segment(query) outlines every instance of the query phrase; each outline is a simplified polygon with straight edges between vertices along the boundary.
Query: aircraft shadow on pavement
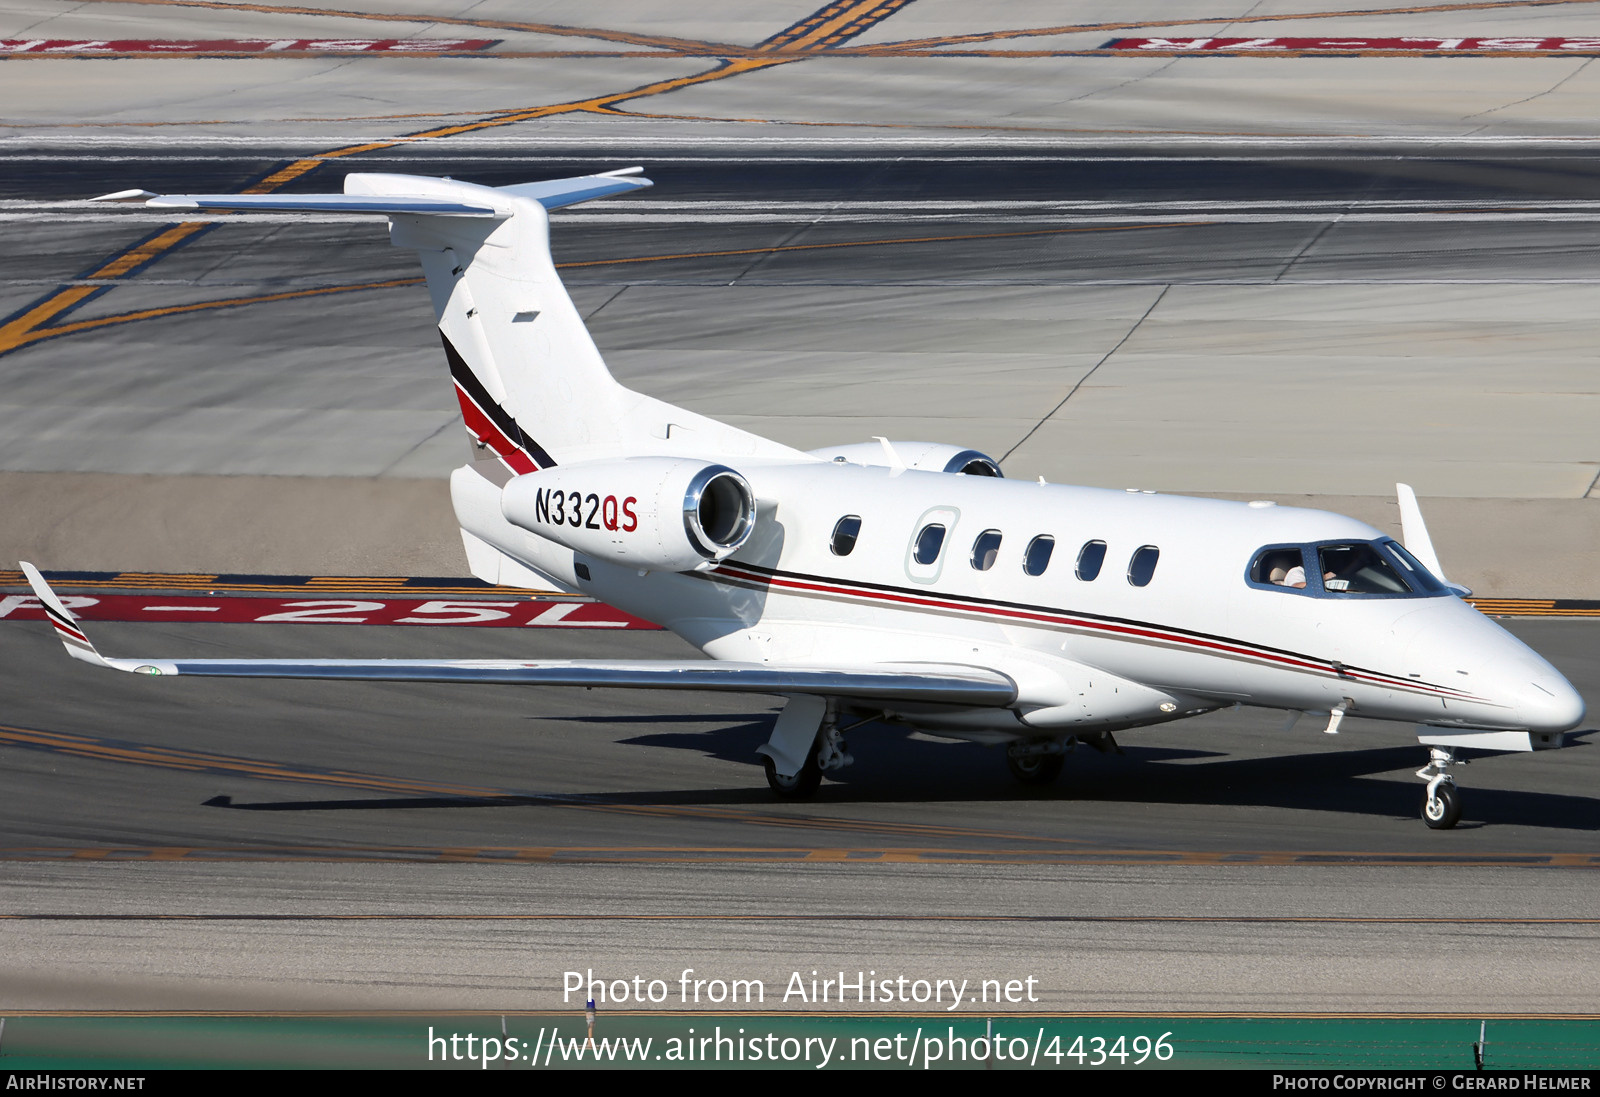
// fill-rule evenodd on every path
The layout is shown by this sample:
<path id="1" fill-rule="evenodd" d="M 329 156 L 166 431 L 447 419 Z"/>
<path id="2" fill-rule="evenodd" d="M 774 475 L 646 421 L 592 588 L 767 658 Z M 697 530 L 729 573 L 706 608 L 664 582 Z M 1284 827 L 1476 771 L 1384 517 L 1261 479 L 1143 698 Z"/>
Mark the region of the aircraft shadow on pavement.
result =
<path id="1" fill-rule="evenodd" d="M 920 741 L 909 730 L 874 723 L 849 736 L 856 764 L 828 775 L 813 805 L 991 802 L 997 800 L 1266 807 L 1414 820 L 1420 806 L 1423 786 L 1410 775 L 1425 759 L 1417 745 L 1239 758 L 1221 752 L 1125 744 L 1121 755 L 1101 754 L 1082 747 L 1069 755 L 1063 775 L 1051 786 L 1023 786 L 1010 777 L 1002 751 L 966 743 Z M 618 744 L 691 751 L 707 758 L 749 766 L 753 782 L 749 788 L 645 790 L 562 794 L 522 792 L 477 796 L 423 796 L 244 803 L 219 795 L 205 805 L 255 811 L 385 810 L 529 806 L 777 806 L 766 788 L 754 750 L 771 733 L 772 713 L 710 715 L 648 715 L 561 717 L 571 721 L 652 725 L 697 723 L 720 725 L 704 731 L 667 731 L 620 740 Z M 1479 786 L 1470 768 L 1461 777 L 1468 804 L 1464 827 L 1515 825 L 1579 831 L 1600 830 L 1600 803 L 1590 797 Z M 1573 734 L 1574 746 L 1585 746 L 1591 729 Z M 1392 773 L 1403 779 L 1376 779 Z"/>
<path id="2" fill-rule="evenodd" d="M 1122 755 L 1107 755 L 1082 747 L 1069 754 L 1062 776 L 1051 786 L 1024 786 L 1010 778 L 1002 751 L 966 743 L 918 741 L 905 729 L 873 723 L 848 737 L 856 763 L 827 776 L 818 797 L 819 804 L 988 801 L 998 799 L 1268 807 L 1414 819 L 1420 808 L 1424 785 L 1410 775 L 1427 760 L 1418 745 L 1232 759 L 1224 752 L 1122 744 Z M 1471 782 L 1477 770 L 1469 769 L 1460 776 L 1468 807 L 1465 826 L 1514 824 L 1572 830 L 1600 830 L 1600 801 L 1582 796 L 1479 787 Z M 623 743 L 694 750 L 719 759 L 750 764 L 754 747 L 770 732 L 765 723 L 754 743 L 748 726 L 722 728 L 700 733 L 665 733 L 628 739 Z M 1592 729 L 1568 735 L 1573 746 L 1583 746 Z M 1371 779 L 1397 770 L 1405 774 L 1404 780 Z M 1472 757 L 1494 757 L 1486 752 L 1472 752 Z"/>

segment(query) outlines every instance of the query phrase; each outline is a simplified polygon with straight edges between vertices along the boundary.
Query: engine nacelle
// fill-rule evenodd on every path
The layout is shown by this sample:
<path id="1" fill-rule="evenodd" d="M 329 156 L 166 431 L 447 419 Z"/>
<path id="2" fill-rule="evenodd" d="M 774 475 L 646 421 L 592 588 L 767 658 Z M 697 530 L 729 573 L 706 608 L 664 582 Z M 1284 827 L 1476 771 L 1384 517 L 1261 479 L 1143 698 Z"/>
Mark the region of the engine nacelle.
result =
<path id="1" fill-rule="evenodd" d="M 998 462 L 979 451 L 948 444 L 909 441 L 857 443 L 813 450 L 809 454 L 828 460 L 875 467 L 894 467 L 894 462 L 885 448 L 890 447 L 906 468 L 919 470 L 994 477 L 1004 477 Z"/>
<path id="2" fill-rule="evenodd" d="M 755 496 L 744 476 L 725 466 L 689 459 L 656 457 L 608 460 L 559 466 L 513 478 L 501 491 L 501 510 L 508 522 L 580 553 L 625 566 L 656 571 L 688 571 L 712 566 L 741 548 L 755 527 L 756 510 Z"/>

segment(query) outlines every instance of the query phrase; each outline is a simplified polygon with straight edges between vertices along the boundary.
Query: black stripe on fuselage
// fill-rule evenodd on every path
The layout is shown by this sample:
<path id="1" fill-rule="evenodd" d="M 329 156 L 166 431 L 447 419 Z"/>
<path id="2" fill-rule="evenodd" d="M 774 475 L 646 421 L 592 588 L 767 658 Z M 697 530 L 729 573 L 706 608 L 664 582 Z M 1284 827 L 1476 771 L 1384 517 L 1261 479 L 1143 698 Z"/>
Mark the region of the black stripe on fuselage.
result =
<path id="1" fill-rule="evenodd" d="M 540 446 L 523 432 L 516 420 L 488 394 L 482 383 L 442 330 L 440 334 L 452 377 L 467 395 L 511 442 L 519 447 L 541 468 L 553 467 L 558 463 Z"/>
<path id="2" fill-rule="evenodd" d="M 1314 665 L 1337 677 L 1346 677 L 1345 672 L 1384 680 L 1373 684 L 1405 689 L 1435 691 L 1459 700 L 1478 700 L 1472 694 L 1420 680 L 1403 679 L 1389 673 L 1330 661 L 1322 658 L 1221 635 L 1198 632 L 1150 622 L 1048 606 L 979 598 L 971 596 L 789 571 L 734 561 L 731 566 L 777 580 L 794 580 L 921 599 L 956 603 L 977 613 L 992 609 L 1007 609 L 1028 613 L 1072 617 L 1099 624 L 1168 633 L 1176 637 L 1234 647 L 1262 653 L 1261 658 L 1280 657 Z M 715 581 L 730 582 L 730 575 L 721 577 L 714 571 L 695 575 Z M 809 592 L 812 596 L 829 597 L 819 592 Z M 800 596 L 808 592 L 785 591 Z M 1026 626 L 1028 622 L 1013 622 Z"/>

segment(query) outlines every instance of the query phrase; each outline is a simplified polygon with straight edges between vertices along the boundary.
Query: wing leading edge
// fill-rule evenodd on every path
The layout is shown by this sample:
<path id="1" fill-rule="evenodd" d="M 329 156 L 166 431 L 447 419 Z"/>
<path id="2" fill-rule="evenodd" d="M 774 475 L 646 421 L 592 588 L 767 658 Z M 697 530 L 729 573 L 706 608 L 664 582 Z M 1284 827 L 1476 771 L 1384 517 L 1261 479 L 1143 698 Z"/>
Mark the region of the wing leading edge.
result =
<path id="1" fill-rule="evenodd" d="M 189 659 L 109 658 L 101 655 L 32 563 L 22 562 L 21 567 L 68 652 L 73 658 L 109 669 L 155 676 L 192 676 L 508 684 L 694 690 L 864 698 L 977 706 L 1006 706 L 1016 701 L 1017 687 L 1010 677 L 986 668 L 927 663 L 877 664 L 863 669 L 834 666 L 784 666 L 704 660 L 686 661 L 623 660 L 579 661 L 351 659 Z"/>

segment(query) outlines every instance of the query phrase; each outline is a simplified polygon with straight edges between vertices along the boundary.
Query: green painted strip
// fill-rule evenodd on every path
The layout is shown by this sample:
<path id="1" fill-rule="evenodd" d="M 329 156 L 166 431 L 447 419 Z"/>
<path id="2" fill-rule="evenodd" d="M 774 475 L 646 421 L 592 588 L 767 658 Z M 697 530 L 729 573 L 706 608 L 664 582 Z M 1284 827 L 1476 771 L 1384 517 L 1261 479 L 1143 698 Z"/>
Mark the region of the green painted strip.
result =
<path id="1" fill-rule="evenodd" d="M 599 1013 L 593 1035 L 621 1066 L 649 1067 L 820 1067 L 823 1046 L 832 1046 L 830 1068 L 976 1067 L 983 1068 L 1370 1070 L 1473 1071 L 1481 1023 L 1484 1067 L 1490 1070 L 1592 1070 L 1600 1068 L 1600 1019 L 1480 1018 L 981 1015 L 967 1011 L 954 1015 L 931 1008 L 926 1013 L 890 1015 Z M 571 1011 L 559 1014 L 510 1014 L 504 1018 L 488 1014 L 390 1015 L 11 1015 L 5 1028 L 0 1070 L 243 1068 L 482 1068 L 484 1048 L 515 1050 L 515 1061 L 489 1060 L 488 1070 L 541 1070 L 575 1066 L 595 1067 L 583 1013 Z M 984 1060 L 996 1045 L 1004 1059 L 987 1066 Z"/>

